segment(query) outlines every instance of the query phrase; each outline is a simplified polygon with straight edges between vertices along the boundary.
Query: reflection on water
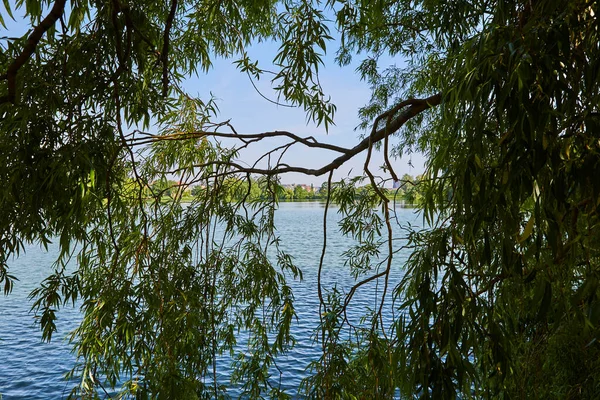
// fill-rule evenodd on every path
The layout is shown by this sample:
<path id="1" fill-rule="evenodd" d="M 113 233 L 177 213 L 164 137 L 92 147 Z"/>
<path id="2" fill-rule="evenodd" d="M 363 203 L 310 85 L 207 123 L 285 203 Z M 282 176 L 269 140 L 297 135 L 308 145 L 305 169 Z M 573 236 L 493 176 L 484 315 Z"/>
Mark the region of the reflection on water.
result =
<path id="1" fill-rule="evenodd" d="M 0 296 L 0 389 L 2 400 L 25 399 L 58 399 L 66 397 L 74 383 L 65 382 L 62 376 L 72 368 L 75 358 L 70 352 L 70 346 L 64 339 L 70 330 L 76 326 L 79 319 L 78 310 L 71 308 L 62 309 L 58 314 L 57 331 L 51 343 L 41 343 L 41 334 L 30 312 L 31 302 L 26 297 L 51 271 L 51 266 L 56 257 L 56 249 L 52 248 L 46 252 L 32 245 L 24 255 L 10 263 L 10 271 L 20 279 L 8 297 Z M 293 395 L 297 389 L 309 362 L 319 356 L 319 349 L 313 344 L 311 336 L 319 321 L 319 305 L 317 293 L 317 272 L 323 239 L 323 220 L 324 202 L 281 202 L 276 213 L 276 222 L 283 250 L 291 254 L 305 276 L 303 282 L 290 282 L 294 292 L 298 320 L 293 327 L 293 334 L 297 341 L 296 346 L 287 354 L 278 359 L 278 365 L 282 372 L 281 383 Z M 335 230 L 340 217 L 337 213 L 337 209 L 334 204 L 328 212 L 327 252 L 324 262 L 322 281 L 324 289 L 335 286 L 342 291 L 349 289 L 355 282 L 341 260 L 341 254 L 349 247 L 349 240 Z M 378 304 L 383 289 L 374 282 L 364 287 L 355 295 L 349 315 L 351 322 L 357 323 L 361 312 Z M 421 218 L 411 209 L 395 208 L 400 223 L 410 222 L 414 228 L 420 226 Z M 402 266 L 408 254 L 399 252 L 395 257 L 390 284 L 392 285 L 400 279 Z M 219 377 L 226 383 L 228 376 L 225 358 L 219 364 Z M 391 307 L 387 307 L 384 321 L 389 324 L 392 319 Z M 235 396 L 235 389 L 229 392 Z"/>

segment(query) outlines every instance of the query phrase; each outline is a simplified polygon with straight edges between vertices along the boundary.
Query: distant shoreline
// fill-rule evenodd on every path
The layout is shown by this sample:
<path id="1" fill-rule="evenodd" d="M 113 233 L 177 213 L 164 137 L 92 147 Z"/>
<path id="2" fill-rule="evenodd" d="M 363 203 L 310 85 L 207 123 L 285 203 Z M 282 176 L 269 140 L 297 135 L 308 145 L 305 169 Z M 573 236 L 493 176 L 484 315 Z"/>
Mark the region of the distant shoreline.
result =
<path id="1" fill-rule="evenodd" d="M 325 199 L 280 199 L 276 202 L 281 203 L 318 203 L 323 204 L 327 203 Z M 419 204 L 405 204 L 398 201 L 394 201 L 391 199 L 390 203 L 394 205 L 394 208 L 405 208 L 409 209 L 418 208 Z M 191 204 L 193 201 L 193 199 L 180 200 L 180 204 Z M 331 205 L 337 204 L 332 202 Z"/>

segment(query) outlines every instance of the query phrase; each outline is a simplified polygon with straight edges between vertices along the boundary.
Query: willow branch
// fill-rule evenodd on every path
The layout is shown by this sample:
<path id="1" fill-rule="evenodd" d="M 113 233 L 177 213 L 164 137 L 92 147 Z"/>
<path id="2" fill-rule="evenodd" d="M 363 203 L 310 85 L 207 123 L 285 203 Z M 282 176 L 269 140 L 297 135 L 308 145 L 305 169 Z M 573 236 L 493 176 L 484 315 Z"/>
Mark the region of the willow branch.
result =
<path id="1" fill-rule="evenodd" d="M 168 85 L 169 81 L 168 76 L 168 57 L 170 41 L 170 33 L 173 23 L 178 4 L 177 0 L 171 0 L 171 6 L 170 11 L 166 21 L 164 34 L 163 47 L 161 56 L 162 56 L 163 69 L 162 74 L 163 92 L 163 96 L 166 97 L 168 93 Z"/>
<path id="2" fill-rule="evenodd" d="M 324 213 L 323 218 L 323 243 L 322 250 L 319 263 L 317 279 L 318 296 L 320 301 L 320 306 L 325 307 L 325 303 L 324 298 L 322 292 L 322 284 L 321 282 L 322 270 L 324 263 L 324 258 L 326 253 L 327 243 L 327 217 L 330 203 L 331 199 L 331 185 L 333 174 L 333 172 L 330 172 L 327 183 L 327 196 L 326 200 Z"/>
<path id="3" fill-rule="evenodd" d="M 245 134 L 210 132 L 202 132 L 188 133 L 164 136 L 152 136 L 148 139 L 144 138 L 139 140 L 134 138 L 127 141 L 132 145 L 141 145 L 163 140 L 182 140 L 205 137 L 214 137 L 236 139 L 244 141 L 251 140 L 257 141 L 270 137 L 288 137 L 308 147 L 324 149 L 343 153 L 331 162 L 318 169 L 291 166 L 284 163 L 279 163 L 272 168 L 257 168 L 256 164 L 251 167 L 246 167 L 231 161 L 214 161 L 194 166 L 200 168 L 212 165 L 228 165 L 239 172 L 271 176 L 283 173 L 295 172 L 307 175 L 320 176 L 333 171 L 355 156 L 376 143 L 395 133 L 408 121 L 420 113 L 432 107 L 440 104 L 442 95 L 439 93 L 424 99 L 410 99 L 402 102 L 379 116 L 375 119 L 373 132 L 354 147 L 350 149 L 318 142 L 313 137 L 301 138 L 289 132 L 281 131 L 268 132 L 257 134 Z M 384 128 L 376 130 L 379 120 L 390 117 Z M 398 116 L 392 117 L 401 110 Z"/>
<path id="4" fill-rule="evenodd" d="M 347 153 L 337 158 L 329 164 L 317 170 L 308 170 L 306 174 L 318 176 L 337 168 L 356 155 L 367 149 L 370 143 L 376 143 L 388 136 L 396 132 L 409 120 L 424 111 L 432 107 L 440 104 L 443 94 L 439 93 L 425 99 L 410 99 L 402 102 L 378 117 L 374 122 L 374 126 L 377 126 L 378 121 L 385 118 L 389 115 L 393 115 L 403 108 L 408 107 L 399 115 L 391 120 L 384 128 L 375 131 Z"/>
<path id="5" fill-rule="evenodd" d="M 49 30 L 62 15 L 64 11 L 66 0 L 57 0 L 49 13 L 34 29 L 28 38 L 25 46 L 21 54 L 8 66 L 7 73 L 2 76 L 2 78 L 7 80 L 8 84 L 8 94 L 0 98 L 0 104 L 7 102 L 11 102 L 14 103 L 16 99 L 16 77 L 19 70 L 28 60 L 34 52 L 43 35 Z"/>
<path id="6" fill-rule="evenodd" d="M 325 143 L 318 142 L 315 138 L 311 136 L 303 138 L 287 131 L 275 131 L 252 134 L 244 134 L 216 132 L 201 131 L 196 132 L 168 135 L 151 135 L 147 138 L 134 138 L 128 139 L 128 143 L 136 146 L 149 144 L 160 141 L 171 140 L 187 140 L 196 138 L 211 137 L 239 140 L 243 141 L 244 143 L 257 142 L 267 138 L 286 137 L 291 139 L 308 147 L 329 150 L 341 153 L 346 153 L 352 150 L 350 149 Z"/>

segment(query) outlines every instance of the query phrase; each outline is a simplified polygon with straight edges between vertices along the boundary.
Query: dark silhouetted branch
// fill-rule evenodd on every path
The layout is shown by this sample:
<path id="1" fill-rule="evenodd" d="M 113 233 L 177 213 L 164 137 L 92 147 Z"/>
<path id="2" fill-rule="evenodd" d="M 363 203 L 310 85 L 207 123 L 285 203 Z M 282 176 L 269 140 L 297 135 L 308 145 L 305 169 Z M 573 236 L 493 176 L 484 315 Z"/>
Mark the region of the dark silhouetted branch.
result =
<path id="1" fill-rule="evenodd" d="M 168 57 L 170 41 L 170 32 L 172 27 L 176 12 L 177 8 L 177 0 L 172 0 L 171 5 L 170 11 L 168 17 L 166 21 L 164 34 L 163 47 L 161 57 L 162 55 L 163 71 L 162 75 L 163 83 L 163 96 L 166 97 L 168 93 Z"/>
<path id="2" fill-rule="evenodd" d="M 44 33 L 48 31 L 62 15 L 64 11 L 66 0 L 57 0 L 48 15 L 41 21 L 39 25 L 35 27 L 33 31 L 28 38 L 25 47 L 21 53 L 9 66 L 6 74 L 2 75 L 2 78 L 7 80 L 8 86 L 8 94 L 0 98 L 0 103 L 10 102 L 14 103 L 16 100 L 16 77 L 19 70 L 28 60 L 35 50 Z"/>
<path id="3" fill-rule="evenodd" d="M 339 152 L 341 155 L 328 164 L 318 169 L 290 166 L 284 163 L 279 163 L 272 168 L 257 168 L 255 164 L 249 167 L 245 167 L 233 161 L 213 161 L 195 166 L 199 168 L 221 165 L 233 168 L 238 172 L 271 176 L 283 173 L 295 172 L 307 175 L 320 176 L 336 169 L 355 156 L 382 140 L 395 133 L 409 120 L 420 113 L 432 107 L 440 104 L 442 95 L 439 93 L 424 99 L 413 99 L 405 100 L 379 116 L 374 121 L 372 133 L 353 148 L 345 148 L 318 142 L 312 137 L 302 138 L 292 133 L 284 131 L 279 131 L 250 134 L 211 132 L 204 131 L 162 136 L 147 135 L 150 137 L 128 139 L 128 145 L 142 145 L 165 140 L 186 140 L 205 137 L 213 137 L 235 139 L 242 141 L 246 144 L 273 137 L 287 137 L 308 147 L 317 148 Z M 388 121 L 382 129 L 376 129 L 378 122 L 384 119 Z"/>

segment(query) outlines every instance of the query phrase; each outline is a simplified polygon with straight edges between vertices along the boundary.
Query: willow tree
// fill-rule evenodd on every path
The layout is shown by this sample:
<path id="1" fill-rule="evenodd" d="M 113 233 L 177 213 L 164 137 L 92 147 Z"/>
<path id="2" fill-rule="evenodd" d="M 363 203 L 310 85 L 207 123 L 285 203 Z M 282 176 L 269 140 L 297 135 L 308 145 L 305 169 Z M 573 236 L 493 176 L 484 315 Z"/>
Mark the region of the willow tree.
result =
<path id="1" fill-rule="evenodd" d="M 83 320 L 72 336 L 78 360 L 73 373 L 80 381 L 72 394 L 90 398 L 107 387 L 119 387 L 123 396 L 170 398 L 218 398 L 226 392 L 216 378 L 216 357 L 235 351 L 236 331 L 248 332 L 252 352 L 234 359 L 232 376 L 248 397 L 286 397 L 269 375 L 275 359 L 294 345 L 289 329 L 295 315 L 292 291 L 287 281 L 302 275 L 290 257 L 279 248 L 273 218 L 279 176 L 289 172 L 328 177 L 328 202 L 337 201 L 342 214 L 341 230 L 359 242 L 348 265 L 359 278 L 347 294 L 319 285 L 322 322 L 315 335 L 323 351 L 301 389 L 313 398 L 389 398 L 398 395 L 420 398 L 596 398 L 600 392 L 599 218 L 600 186 L 599 4 L 596 0 L 380 1 L 184 1 L 17 1 L 14 7 L 25 12 L 32 27 L 24 37 L 2 37 L 0 56 L 0 173 L 2 180 L 0 216 L 1 280 L 8 294 L 14 282 L 5 262 L 28 242 L 59 241 L 61 252 L 53 273 L 33 295 L 44 339 L 51 339 L 58 306 L 73 301 L 81 306 Z M 210 102 L 192 97 L 181 85 L 186 76 L 208 72 L 215 57 L 229 58 L 250 78 L 269 77 L 280 100 L 304 109 L 309 119 L 326 127 L 335 122 L 333 105 L 319 83 L 318 69 L 328 47 L 337 47 L 337 60 L 342 67 L 361 56 L 358 74 L 372 85 L 372 96 L 359 112 L 366 135 L 352 148 L 339 147 L 284 131 L 239 134 Z M 417 150 L 427 155 L 422 211 L 431 228 L 408 236 L 412 254 L 405 267 L 405 277 L 397 287 L 388 287 L 397 230 L 390 204 L 373 175 L 370 154 L 378 149 L 384 152 L 386 173 L 397 179 L 389 159 Z M 237 161 L 238 150 L 275 137 L 289 140 L 280 152 L 292 145 L 331 151 L 331 161 L 316 169 L 277 162 L 249 165 Z M 395 303 L 381 302 L 362 328 L 350 327 L 344 316 L 352 296 L 376 280 L 395 296 Z M 356 192 L 357 180 L 334 183 L 330 173 L 360 152 L 368 152 L 363 174 L 371 189 Z M 246 47 L 269 40 L 281 44 L 274 60 L 252 60 Z M 256 202 L 230 201 L 231 194 L 253 185 L 272 196 Z M 174 177 L 180 177 L 167 203 L 152 183 Z M 183 208 L 178 199 L 192 183 L 203 187 L 192 206 Z M 400 316 L 391 327 L 382 325 L 381 313 L 394 306 Z M 11 4 L 6 2 L 0 23 L 12 18 Z M 230 148 L 218 144 L 222 137 L 238 141 Z M 394 57 L 403 67 L 378 65 Z M 74 255 L 77 261 L 74 272 L 64 266 Z M 376 246 L 377 262 L 364 256 Z M 355 336 L 340 335 L 348 329 L 361 329 Z M 271 73 L 260 68 L 263 63 L 276 65 Z M 153 123 L 159 134 L 142 132 Z M 369 223 L 371 234 L 356 228 Z"/>

